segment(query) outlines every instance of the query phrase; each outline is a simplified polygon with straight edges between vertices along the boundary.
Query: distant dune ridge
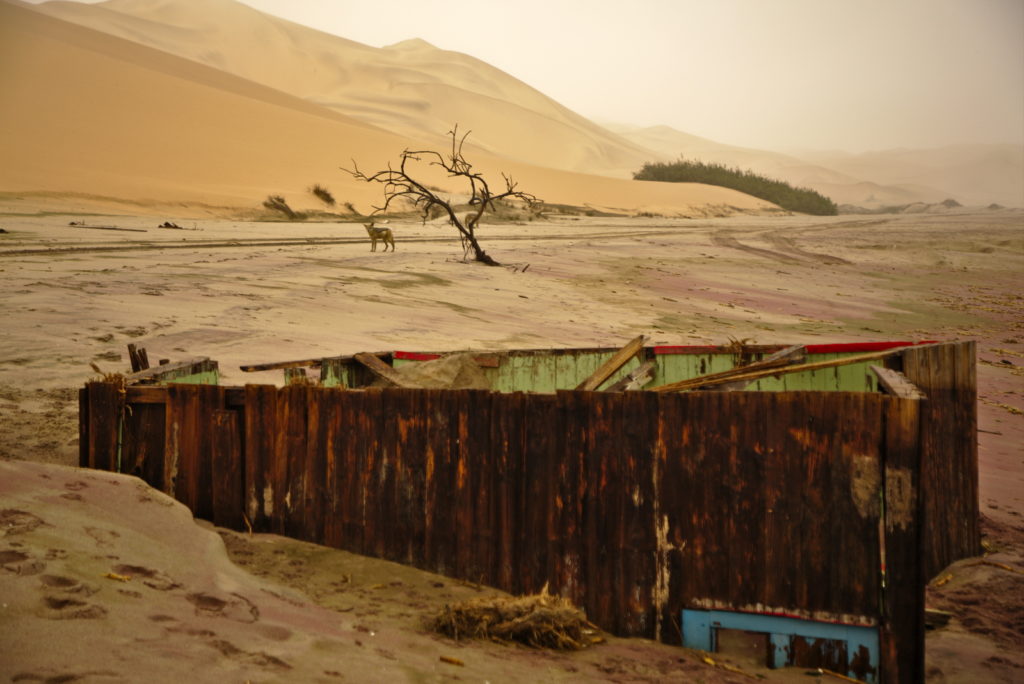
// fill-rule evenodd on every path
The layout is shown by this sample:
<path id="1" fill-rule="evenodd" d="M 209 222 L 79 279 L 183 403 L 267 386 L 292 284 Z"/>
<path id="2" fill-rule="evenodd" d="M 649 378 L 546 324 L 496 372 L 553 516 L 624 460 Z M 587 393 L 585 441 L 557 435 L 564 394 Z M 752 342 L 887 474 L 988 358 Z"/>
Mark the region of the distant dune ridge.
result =
<path id="1" fill-rule="evenodd" d="M 952 149 L 943 157 L 867 158 L 822 157 L 808 160 L 720 144 L 666 128 L 610 130 L 578 115 L 528 85 L 475 58 L 413 39 L 376 49 L 268 15 L 233 0 L 112 0 L 94 5 L 58 1 L 32 7 L 13 0 L 0 0 L 0 127 L 11 134 L 0 139 L 0 191 L 78 192 L 142 200 L 203 202 L 231 206 L 257 206 L 268 193 L 285 193 L 297 208 L 317 203 L 303 189 L 324 182 L 338 198 L 368 212 L 380 189 L 355 183 L 337 168 L 355 159 L 363 168 L 380 167 L 408 146 L 442 148 L 451 125 L 472 131 L 466 151 L 471 161 L 488 173 L 509 172 L 528 190 L 549 201 L 618 211 L 697 215 L 769 209 L 771 205 L 736 192 L 708 186 L 640 183 L 627 180 L 644 162 L 689 157 L 741 166 L 828 194 L 839 203 L 873 205 L 939 201 L 951 196 L 964 203 L 1024 205 L 1024 151 Z"/>

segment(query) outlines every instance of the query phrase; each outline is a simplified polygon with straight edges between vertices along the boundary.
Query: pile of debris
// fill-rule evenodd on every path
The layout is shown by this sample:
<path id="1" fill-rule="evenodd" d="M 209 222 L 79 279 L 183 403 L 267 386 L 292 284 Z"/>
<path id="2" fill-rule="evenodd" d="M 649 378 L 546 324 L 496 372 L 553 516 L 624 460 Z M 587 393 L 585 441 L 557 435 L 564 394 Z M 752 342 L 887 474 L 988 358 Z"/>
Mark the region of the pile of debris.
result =
<path id="1" fill-rule="evenodd" d="M 604 641 L 599 629 L 587 620 L 584 613 L 565 598 L 548 594 L 546 585 L 540 594 L 518 597 L 479 598 L 456 604 L 446 606 L 434 620 L 433 630 L 455 639 L 470 638 L 488 639 L 500 642 L 515 642 L 534 648 L 546 648 L 564 650 L 580 650 Z"/>

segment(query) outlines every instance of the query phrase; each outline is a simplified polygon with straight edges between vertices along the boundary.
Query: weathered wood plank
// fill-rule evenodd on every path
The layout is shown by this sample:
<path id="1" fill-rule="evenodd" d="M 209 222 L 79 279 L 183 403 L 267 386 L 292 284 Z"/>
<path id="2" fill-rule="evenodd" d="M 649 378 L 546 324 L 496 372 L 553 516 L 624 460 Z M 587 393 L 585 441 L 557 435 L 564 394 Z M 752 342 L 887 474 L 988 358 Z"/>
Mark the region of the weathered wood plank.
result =
<path id="1" fill-rule="evenodd" d="M 919 476 L 922 457 L 919 428 L 921 401 L 892 398 L 888 402 L 885 413 L 884 520 L 886 571 L 884 599 L 885 606 L 881 645 L 881 665 L 886 681 L 919 682 L 924 681 L 924 619 L 925 561 L 919 552 L 922 516 L 921 480 Z"/>
<path id="2" fill-rule="evenodd" d="M 98 382 L 87 383 L 88 405 L 87 413 L 90 423 L 88 434 L 87 466 L 99 470 L 116 471 L 118 467 L 119 432 L 123 411 L 123 397 L 120 386 L 116 383 Z"/>
<path id="3" fill-rule="evenodd" d="M 324 538 L 326 495 L 326 452 L 328 445 L 329 406 L 323 402 L 328 393 L 322 388 L 309 385 L 306 389 L 307 410 L 306 445 L 304 464 L 304 500 L 302 525 L 306 539 L 315 543 L 322 543 Z"/>
<path id="4" fill-rule="evenodd" d="M 869 367 L 878 379 L 880 387 L 887 393 L 897 397 L 911 399 L 922 399 L 926 398 L 919 388 L 911 382 L 900 372 L 880 366 L 873 365 Z"/>
<path id="5" fill-rule="evenodd" d="M 335 357 L 320 357 L 305 359 L 255 364 L 246 364 L 239 367 L 243 372 L 253 372 L 275 370 L 281 370 L 289 368 L 310 367 L 318 367 L 326 360 L 346 362 L 354 358 L 351 356 L 337 356 Z M 375 352 L 371 355 L 382 358 L 391 358 L 392 352 Z"/>
<path id="6" fill-rule="evenodd" d="M 467 473 L 470 490 L 476 493 L 471 500 L 471 517 L 469 544 L 471 552 L 465 571 L 467 580 L 483 584 L 489 582 L 495 556 L 494 545 L 495 540 L 493 507 L 494 499 L 492 472 L 496 464 L 490 441 L 490 423 L 492 419 L 492 392 L 480 390 L 465 390 L 467 435 L 465 440 Z"/>
<path id="7" fill-rule="evenodd" d="M 243 462 L 241 429 L 242 421 L 237 411 L 229 410 L 217 410 L 212 413 L 211 450 L 212 472 L 212 504 L 214 524 L 236 530 L 244 529 L 242 518 L 244 503 Z"/>
<path id="8" fill-rule="evenodd" d="M 604 391 L 609 392 L 636 391 L 652 381 L 655 365 L 655 361 L 651 360 L 643 363 L 622 378 L 606 388 Z"/>
<path id="9" fill-rule="evenodd" d="M 400 388 L 421 388 L 420 385 L 404 377 L 393 368 L 374 355 L 366 353 L 359 353 L 354 355 L 353 359 L 369 370 L 376 376 L 385 380 Z"/>
<path id="10" fill-rule="evenodd" d="M 277 388 L 269 385 L 247 385 L 244 390 L 244 510 L 248 520 L 255 530 L 264 531 L 270 528 L 270 519 L 275 515 L 274 502 L 274 489 L 277 485 L 272 470 L 275 459 L 275 436 L 277 432 Z"/>
<path id="11" fill-rule="evenodd" d="M 89 404 L 89 393 L 88 384 L 79 389 L 78 394 L 79 416 L 79 451 L 78 466 L 82 468 L 91 467 L 89 455 L 90 451 L 90 428 L 91 424 L 88 410 Z"/>
<path id="12" fill-rule="evenodd" d="M 155 367 L 142 369 L 143 370 L 126 375 L 125 379 L 128 384 L 148 382 L 156 379 L 163 375 L 177 371 L 184 370 L 196 367 L 196 372 L 200 372 L 212 368 L 216 368 L 216 362 L 211 360 L 207 357 L 198 357 L 184 361 L 159 365 Z"/>
<path id="13" fill-rule="evenodd" d="M 711 387 L 739 381 L 753 382 L 759 379 L 773 376 L 816 371 L 885 358 L 900 353 L 903 349 L 900 348 L 805 364 L 787 365 L 782 361 L 772 361 L 773 366 L 778 363 L 782 366 L 758 370 L 750 370 L 750 366 L 706 375 L 692 379 L 655 387 L 649 390 L 659 392 L 684 391 L 700 387 Z"/>
<path id="14" fill-rule="evenodd" d="M 641 351 L 646 338 L 643 334 L 630 341 L 620 349 L 587 378 L 575 388 L 581 391 L 592 391 L 598 389 L 601 385 L 634 356 Z"/>
<path id="15" fill-rule="evenodd" d="M 122 436 L 122 461 L 121 472 L 137 476 L 156 489 L 163 490 L 166 409 L 162 404 L 130 404 L 130 411 L 125 412 Z"/>

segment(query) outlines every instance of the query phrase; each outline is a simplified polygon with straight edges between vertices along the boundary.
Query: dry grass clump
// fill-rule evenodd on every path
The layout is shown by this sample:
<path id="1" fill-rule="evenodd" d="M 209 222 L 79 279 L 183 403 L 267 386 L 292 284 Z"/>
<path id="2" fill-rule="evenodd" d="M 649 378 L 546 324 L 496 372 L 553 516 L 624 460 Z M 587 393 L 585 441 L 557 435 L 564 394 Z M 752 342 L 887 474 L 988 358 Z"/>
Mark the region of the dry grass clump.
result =
<path id="1" fill-rule="evenodd" d="M 300 213 L 293 210 L 288 204 L 284 197 L 279 195 L 269 195 L 263 204 L 266 209 L 284 214 L 290 220 L 300 220 L 304 218 Z"/>
<path id="2" fill-rule="evenodd" d="M 565 650 L 579 650 L 604 641 L 597 627 L 587 620 L 584 613 L 567 599 L 548 594 L 545 587 L 541 594 L 519 597 L 479 598 L 446 606 L 434 620 L 433 630 L 455 639 L 468 638 L 489 639 L 500 642 L 515 642 L 534 648 L 547 648 Z"/>
<path id="3" fill-rule="evenodd" d="M 309 188 L 309 192 L 315 196 L 325 204 L 328 206 L 335 206 L 336 201 L 331 192 L 324 186 L 320 184 L 315 184 Z"/>

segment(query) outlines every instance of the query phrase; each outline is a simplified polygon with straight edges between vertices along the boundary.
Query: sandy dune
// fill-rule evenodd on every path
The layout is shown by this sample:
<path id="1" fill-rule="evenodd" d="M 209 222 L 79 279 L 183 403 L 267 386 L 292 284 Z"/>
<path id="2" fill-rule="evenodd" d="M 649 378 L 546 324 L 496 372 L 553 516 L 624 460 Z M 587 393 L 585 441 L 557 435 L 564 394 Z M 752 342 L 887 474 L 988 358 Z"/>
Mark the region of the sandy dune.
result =
<path id="1" fill-rule="evenodd" d="M 474 131 L 473 143 L 497 155 L 534 165 L 591 173 L 614 173 L 625 178 L 652 154 L 586 120 L 525 83 L 469 55 L 439 49 L 415 38 L 384 48 L 373 48 L 265 14 L 233 0 L 208 0 L 199 6 L 179 1 L 154 3 L 134 0 L 112 0 L 97 6 L 65 2 L 45 3 L 40 11 L 192 60 L 293 95 L 370 124 L 409 137 L 436 143 L 455 121 Z"/>
<path id="2" fill-rule="evenodd" d="M 874 208 L 921 202 L 936 203 L 951 197 L 964 204 L 985 206 L 992 202 L 1024 207 L 1024 148 L 1011 145 L 960 145 L 937 150 L 896 150 L 858 155 L 824 152 L 785 154 L 724 144 L 662 126 L 639 129 L 627 126 L 598 126 L 517 79 L 469 55 L 443 50 L 415 38 L 384 48 L 375 48 L 273 17 L 231 0 L 204 2 L 202 13 L 182 0 L 155 2 L 111 0 L 97 5 L 58 1 L 32 6 L 34 10 L 196 62 L 273 89 L 402 137 L 440 145 L 453 122 L 472 129 L 471 149 L 524 164 L 628 179 L 646 161 L 671 161 L 680 155 L 752 170 L 832 197 L 838 203 Z"/>
<path id="3" fill-rule="evenodd" d="M 28 197 L 22 211 L 36 210 L 31 192 L 73 193 L 129 199 L 143 206 L 163 202 L 254 208 L 270 193 L 283 193 L 297 209 L 317 205 L 306 189 L 314 183 L 325 183 L 341 202 L 351 202 L 365 214 L 380 199 L 379 188 L 356 182 L 338 168 L 354 159 L 364 168 L 382 168 L 405 148 L 423 145 L 348 118 L 330 109 L 163 52 L 0 2 L 0 38 L 4 53 L 0 73 L 6 95 L 0 102 L 0 128 L 18 133 L 0 138 L 0 151 L 6 162 L 0 170 L 0 190 L 17 192 L 9 200 Z M 770 204 L 730 190 L 708 186 L 640 183 L 571 173 L 494 159 L 482 154 L 471 160 L 487 173 L 509 172 L 526 188 L 549 202 L 608 207 L 629 213 L 652 211 L 688 215 L 771 209 Z M 445 188 L 446 179 L 427 173 L 425 179 Z M 206 215 L 211 208 L 198 207 L 198 215 Z"/>

